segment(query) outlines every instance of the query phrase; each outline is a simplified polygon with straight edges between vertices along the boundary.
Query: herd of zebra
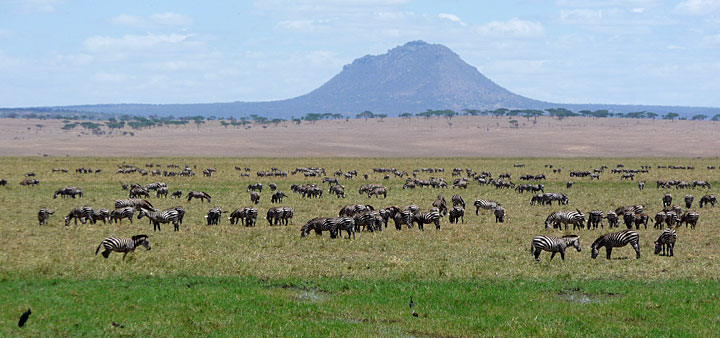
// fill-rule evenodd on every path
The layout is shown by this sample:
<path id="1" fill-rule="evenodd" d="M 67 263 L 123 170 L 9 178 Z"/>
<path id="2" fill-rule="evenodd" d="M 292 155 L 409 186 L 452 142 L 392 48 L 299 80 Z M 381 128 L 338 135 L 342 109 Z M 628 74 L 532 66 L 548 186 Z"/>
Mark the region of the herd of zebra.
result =
<path id="1" fill-rule="evenodd" d="M 672 256 L 677 237 L 676 229 L 684 224 L 686 228 L 695 229 L 700 215 L 694 210 L 683 211 L 680 206 L 672 204 L 672 195 L 668 193 L 661 198 L 663 207 L 653 218 L 646 214 L 644 205 L 621 207 L 605 212 L 596 209 L 589 212 L 587 216 L 579 210 L 552 212 L 545 220 L 545 231 L 566 228 L 572 223 L 572 230 L 585 229 L 589 230 L 604 229 L 604 220 L 608 221 L 608 229 L 618 228 L 621 220 L 628 229 L 600 236 L 591 244 L 592 258 L 597 258 L 599 248 L 605 247 L 609 259 L 613 248 L 631 244 L 640 259 L 639 236 L 637 231 L 647 229 L 648 222 L 655 222 L 654 228 L 662 231 L 656 242 L 655 253 Z M 441 227 L 441 221 L 446 215 L 450 224 L 465 223 L 465 201 L 461 195 L 455 193 L 448 203 L 440 193 L 428 208 L 423 211 L 419 206 L 412 204 L 402 208 L 396 205 L 378 208 L 368 204 L 351 204 L 342 208 L 336 216 L 311 218 L 300 227 L 301 237 L 305 237 L 314 231 L 318 236 L 327 231 L 332 239 L 342 237 L 342 231 L 346 231 L 348 239 L 354 238 L 359 231 L 378 232 L 387 227 L 391 218 L 397 230 L 416 227 L 424 232 L 424 225 L 433 224 L 438 231 Z M 161 231 L 161 225 L 172 223 L 175 231 L 179 231 L 186 211 L 181 205 L 163 210 L 156 208 L 147 200 L 153 190 L 157 198 L 168 197 L 169 189 L 163 181 L 145 185 L 122 183 L 122 188 L 130 193 L 127 199 L 116 200 L 113 211 L 85 206 L 73 208 L 64 218 L 66 226 L 79 221 L 83 224 L 109 223 L 121 223 L 125 218 L 132 224 L 135 214 L 139 220 L 147 216 L 155 231 Z M 427 180 L 417 178 L 418 173 L 443 174 L 442 168 L 426 168 L 413 170 L 411 178 L 407 171 L 377 167 L 373 172 L 383 174 L 384 181 L 390 179 L 390 173 L 406 181 L 401 189 L 413 189 L 419 187 L 467 189 L 469 183 L 474 181 L 481 185 L 493 185 L 496 189 L 510 188 L 521 194 L 527 191 L 538 193 L 531 197 L 530 205 L 568 205 L 571 201 L 566 193 L 545 192 L 545 184 L 513 184 L 511 173 L 503 173 L 495 178 L 487 171 L 478 173 L 469 169 L 453 168 L 452 176 L 468 176 L 454 179 L 451 186 L 441 177 L 431 177 Z M 559 252 L 564 261 L 565 249 L 571 246 L 580 251 L 580 235 L 555 236 L 540 235 L 533 238 L 531 251 L 537 261 L 542 250 L 552 252 L 551 259 Z M 346 198 L 345 186 L 339 183 L 338 176 L 351 181 L 360 175 L 357 170 L 337 171 L 329 178 L 324 168 L 298 168 L 290 174 L 302 173 L 307 177 L 322 177 L 321 183 L 329 183 L 328 192 L 340 198 Z M 228 213 L 231 225 L 241 224 L 247 227 L 256 226 L 260 211 L 255 207 L 242 207 Z M 269 225 L 290 225 L 295 215 L 293 208 L 288 206 L 268 207 L 265 217 Z M 149 249 L 146 234 L 132 239 L 105 239 L 100 246 L 106 247 L 105 257 L 118 248 L 134 248 L 144 244 Z M 475 215 L 479 215 L 481 210 L 488 210 L 495 218 L 495 223 L 505 223 L 507 210 L 498 202 L 479 198 L 473 204 L 476 208 Z M 290 190 L 303 198 L 322 198 L 324 189 L 316 183 L 290 184 Z M 696 180 L 691 183 L 673 180 L 669 181 L 657 181 L 657 188 L 711 188 L 710 182 Z M 390 188 L 374 183 L 361 185 L 357 193 L 368 197 L 387 198 Z M 52 198 L 83 198 L 83 190 L 74 186 L 56 190 Z M 219 225 L 225 211 L 219 207 L 212 207 L 205 216 L 208 225 Z M 264 187 L 261 182 L 247 185 L 251 203 L 258 205 Z M 613 173 L 624 175 L 620 178 L 633 180 L 635 176 L 648 172 L 649 167 L 640 170 L 612 169 Z M 278 189 L 277 183 L 269 183 L 272 203 L 282 203 L 288 196 Z M 571 177 L 598 179 L 604 167 L 592 171 L 570 172 Z M 212 203 L 212 197 L 205 192 L 191 190 L 186 193 L 188 203 L 194 198 Z M 287 171 L 274 169 L 258 172 L 258 177 L 288 177 Z M 699 209 L 707 205 L 716 206 L 716 195 L 706 194 L 699 200 Z M 45 225 L 54 212 L 44 207 L 38 213 L 39 225 Z M 528 174 L 520 176 L 520 180 L 547 180 L 544 174 Z M 688 193 L 683 199 L 686 209 L 691 209 L 695 198 Z M 183 190 L 177 190 L 170 194 L 171 198 L 182 198 Z M 209 178 L 218 170 L 211 168 L 202 171 Z M 117 172 L 125 174 L 135 172 L 132 166 Z M 643 190 L 646 182 L 638 181 L 638 189 Z M 574 182 L 567 182 L 566 188 L 570 189 Z M 561 173 L 560 169 L 553 169 L 553 173 Z M 365 180 L 369 180 L 369 174 L 363 174 Z M 235 168 L 243 172 L 241 167 Z"/>

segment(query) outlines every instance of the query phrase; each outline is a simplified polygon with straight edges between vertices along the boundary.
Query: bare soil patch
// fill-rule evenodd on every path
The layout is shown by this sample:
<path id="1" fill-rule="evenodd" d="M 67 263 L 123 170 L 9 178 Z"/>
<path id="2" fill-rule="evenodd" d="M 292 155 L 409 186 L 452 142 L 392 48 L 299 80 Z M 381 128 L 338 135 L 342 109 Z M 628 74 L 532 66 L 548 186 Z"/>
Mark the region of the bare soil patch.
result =
<path id="1" fill-rule="evenodd" d="M 705 121 L 683 121 L 620 119 L 611 118 L 597 119 L 577 117 L 560 120 L 547 117 L 534 119 L 517 118 L 520 127 L 512 128 L 507 117 L 457 117 L 449 121 L 443 118 L 383 119 L 321 121 L 296 125 L 290 122 L 264 126 L 254 125 L 249 128 L 222 127 L 217 121 L 209 121 L 197 128 L 194 124 L 160 127 L 136 131 L 128 128 L 123 131 L 133 132 L 134 136 L 124 135 L 120 132 L 97 136 L 78 128 L 68 131 L 62 130 L 63 122 L 56 120 L 0 119 L 0 156 L 26 156 L 39 155 L 62 156 L 213 156 L 308 157 L 563 157 L 717 157 L 720 153 L 720 123 Z"/>

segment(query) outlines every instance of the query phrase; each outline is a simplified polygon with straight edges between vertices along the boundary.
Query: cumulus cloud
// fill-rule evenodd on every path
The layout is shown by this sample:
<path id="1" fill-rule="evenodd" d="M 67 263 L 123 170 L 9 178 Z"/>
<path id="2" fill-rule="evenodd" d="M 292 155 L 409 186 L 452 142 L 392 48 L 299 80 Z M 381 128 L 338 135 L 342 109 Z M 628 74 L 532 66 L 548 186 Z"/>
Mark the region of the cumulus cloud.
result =
<path id="1" fill-rule="evenodd" d="M 119 25 L 141 28 L 163 26 L 185 26 L 190 25 L 194 22 L 191 18 L 184 15 L 172 12 L 166 12 L 162 13 L 157 13 L 146 17 L 123 14 L 117 16 L 109 19 L 109 22 Z"/>
<path id="2" fill-rule="evenodd" d="M 720 0 L 687 0 L 677 4 L 676 8 L 679 12 L 689 14 L 704 14 L 716 12 L 720 9 Z"/>
<path id="3" fill-rule="evenodd" d="M 170 45 L 182 43 L 188 40 L 193 35 L 185 34 L 148 34 L 144 35 L 125 35 L 118 38 L 102 36 L 96 36 L 86 39 L 84 45 L 88 50 L 96 52 L 108 50 L 137 50 L 148 49 L 164 45 Z"/>
<path id="4" fill-rule="evenodd" d="M 442 13 L 438 14 L 438 16 L 439 18 L 451 21 L 457 23 L 462 26 L 466 26 L 466 24 L 457 16 L 453 14 L 445 13 Z"/>
<path id="5" fill-rule="evenodd" d="M 544 36 L 544 28 L 541 23 L 523 20 L 517 18 L 513 18 L 507 21 L 493 21 L 485 25 L 481 26 L 477 29 L 479 33 L 484 35 L 499 36 L 526 37 Z"/>

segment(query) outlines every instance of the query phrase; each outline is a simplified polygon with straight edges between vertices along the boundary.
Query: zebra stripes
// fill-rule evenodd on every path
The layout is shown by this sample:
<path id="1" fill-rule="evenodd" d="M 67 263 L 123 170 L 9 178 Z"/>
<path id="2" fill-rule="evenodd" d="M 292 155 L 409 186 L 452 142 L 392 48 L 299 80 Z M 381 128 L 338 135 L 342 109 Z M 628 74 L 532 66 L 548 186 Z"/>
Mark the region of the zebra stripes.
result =
<path id="1" fill-rule="evenodd" d="M 112 251 L 118 252 L 124 252 L 123 259 L 124 260 L 128 252 L 134 252 L 137 247 L 144 246 L 148 250 L 152 250 L 147 235 L 136 235 L 129 239 L 128 238 L 106 237 L 98 246 L 95 252 L 96 256 L 102 246 L 105 250 L 102 252 L 102 256 L 107 259 Z"/>
<path id="2" fill-rule="evenodd" d="M 662 255 L 666 255 L 671 257 L 674 256 L 674 246 L 677 239 L 676 230 L 668 228 L 663 231 L 659 237 L 655 242 L 655 247 L 654 254 L 659 254 L 662 250 Z"/>
<path id="3" fill-rule="evenodd" d="M 43 225 L 47 224 L 49 219 L 50 215 L 54 214 L 54 212 L 49 210 L 45 208 L 43 208 L 38 211 L 38 217 L 39 225 Z"/>
<path id="4" fill-rule="evenodd" d="M 75 225 L 77 225 L 78 218 L 82 224 L 86 224 L 88 220 L 94 225 L 94 220 L 92 219 L 93 209 L 87 205 L 82 207 L 77 207 L 71 210 L 65 218 L 65 226 L 70 226 L 70 221 L 74 219 Z"/>
<path id="5" fill-rule="evenodd" d="M 463 210 L 466 206 L 466 204 L 462 196 L 458 195 L 453 195 L 451 199 L 453 206 L 458 206 L 458 205 L 462 206 Z"/>
<path id="6" fill-rule="evenodd" d="M 486 200 L 479 199 L 474 202 L 474 206 L 476 207 L 476 215 L 478 215 L 481 208 L 487 210 L 494 210 L 499 204 L 498 202 L 487 200 Z"/>
<path id="7" fill-rule="evenodd" d="M 436 211 L 430 211 L 430 212 L 414 214 L 412 220 L 413 223 L 417 223 L 420 230 L 424 232 L 424 224 L 435 224 L 437 230 L 441 229 L 440 228 L 440 223 L 439 221 L 441 217 L 440 212 Z"/>
<path id="8" fill-rule="evenodd" d="M 236 209 L 230 214 L 229 219 L 231 224 L 234 225 L 238 224 L 238 221 L 247 227 L 254 226 L 256 223 L 259 212 L 256 208 L 248 207 Z M 270 216 L 271 210 L 274 210 L 278 208 L 271 208 L 268 212 L 268 221 L 272 224 Z"/>
<path id="9" fill-rule="evenodd" d="M 141 210 L 138 215 L 138 219 L 141 219 L 143 217 L 147 217 L 153 222 L 154 231 L 161 231 L 161 227 L 160 224 L 164 223 L 168 223 L 172 222 L 174 226 L 174 231 L 179 231 L 179 225 L 178 221 L 179 215 L 178 211 L 174 209 L 168 209 L 170 210 L 160 211 L 159 210 L 153 211 L 149 211 Z"/>
<path id="10" fill-rule="evenodd" d="M 133 223 L 133 218 L 135 211 L 134 207 L 128 206 L 116 209 L 110 213 L 110 221 L 114 223 L 122 222 L 122 218 L 128 218 L 131 224 Z"/>
<path id="11" fill-rule="evenodd" d="M 604 246 L 606 249 L 606 257 L 609 261 L 611 257 L 612 249 L 615 247 L 622 247 L 630 244 L 636 252 L 636 258 L 640 259 L 639 236 L 637 232 L 630 230 L 624 230 L 619 232 L 611 233 L 601 236 L 594 241 L 591 246 L 592 251 L 591 256 L 594 260 L 599 255 L 599 248 Z"/>
<path id="12" fill-rule="evenodd" d="M 562 260 L 564 260 L 566 248 L 571 246 L 576 248 L 578 252 L 581 252 L 581 247 L 579 237 L 575 235 L 569 235 L 561 237 L 554 237 L 539 235 L 532 240 L 530 252 L 535 256 L 535 260 L 539 262 L 539 256 L 543 250 L 546 251 L 552 252 L 550 260 L 559 252 L 561 256 Z"/>
<path id="13" fill-rule="evenodd" d="M 114 205 L 115 209 L 118 209 L 128 207 L 132 207 L 136 211 L 143 209 L 150 211 L 156 210 L 149 201 L 142 199 L 138 199 L 132 198 L 134 199 L 128 199 L 116 200 Z"/>
<path id="14" fill-rule="evenodd" d="M 200 199 L 202 204 L 203 203 L 206 198 L 210 203 L 211 201 L 211 196 L 208 194 L 204 192 L 196 191 L 192 191 L 192 190 L 188 192 L 187 197 L 187 201 L 190 202 L 193 198 Z"/>
<path id="15" fill-rule="evenodd" d="M 584 228 L 585 216 L 580 211 L 576 209 L 575 211 L 553 212 L 546 218 L 545 223 L 546 229 L 557 228 L 561 228 L 561 223 L 565 225 L 565 230 L 567 230 L 568 224 L 573 224 L 573 231 L 577 228 Z"/>
<path id="16" fill-rule="evenodd" d="M 369 211 L 361 214 L 357 214 L 353 217 L 356 227 L 355 231 L 360 231 L 360 228 L 363 227 L 369 231 L 373 232 L 376 231 L 382 231 L 383 219 L 379 212 L 375 211 Z"/>

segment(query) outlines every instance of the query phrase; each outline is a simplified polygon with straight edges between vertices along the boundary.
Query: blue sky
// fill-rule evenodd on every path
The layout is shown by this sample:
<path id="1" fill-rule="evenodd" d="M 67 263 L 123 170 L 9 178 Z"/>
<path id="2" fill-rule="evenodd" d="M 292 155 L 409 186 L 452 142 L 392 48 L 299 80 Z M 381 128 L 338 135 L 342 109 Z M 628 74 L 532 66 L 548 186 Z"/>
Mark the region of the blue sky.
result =
<path id="1" fill-rule="evenodd" d="M 7 0 L 0 0 L 0 107 L 114 103 L 174 103 L 252 101 L 282 99 L 302 95 L 323 84 L 354 59 L 367 54 L 380 54 L 414 39 L 446 45 L 501 86 L 528 97 L 554 102 L 711 106 L 720 108 L 720 0 L 657 1 L 653 0 L 552 0 L 465 1 L 461 0 L 391 0 L 137 1 Z"/>

